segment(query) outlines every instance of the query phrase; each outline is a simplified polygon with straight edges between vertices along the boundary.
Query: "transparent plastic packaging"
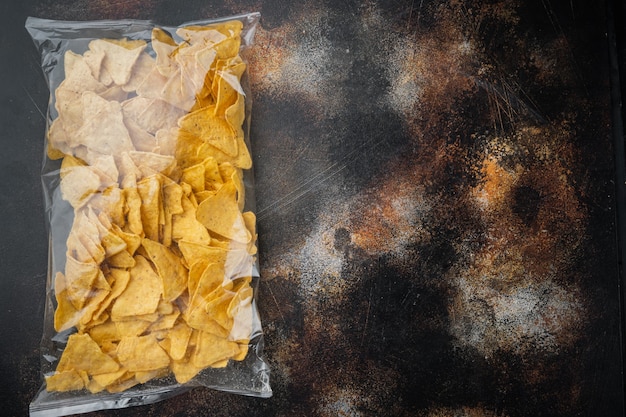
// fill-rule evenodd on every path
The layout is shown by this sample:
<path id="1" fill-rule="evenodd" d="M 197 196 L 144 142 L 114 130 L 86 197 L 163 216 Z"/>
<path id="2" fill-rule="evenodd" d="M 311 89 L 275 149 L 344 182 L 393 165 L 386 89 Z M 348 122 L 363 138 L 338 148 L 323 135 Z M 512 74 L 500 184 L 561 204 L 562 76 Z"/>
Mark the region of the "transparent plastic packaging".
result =
<path id="1" fill-rule="evenodd" d="M 198 386 L 251 396 L 270 397 L 269 368 L 263 358 L 263 336 L 256 300 L 259 276 L 257 255 L 252 160 L 249 149 L 250 95 L 248 91 L 245 55 L 252 43 L 259 16 L 258 12 L 219 19 L 190 22 L 173 28 L 148 21 L 125 20 L 117 21 L 67 22 L 28 18 L 26 27 L 41 55 L 43 71 L 51 91 L 42 178 L 50 243 L 44 330 L 41 347 L 44 384 L 30 406 L 30 416 L 57 416 L 153 403 Z"/>

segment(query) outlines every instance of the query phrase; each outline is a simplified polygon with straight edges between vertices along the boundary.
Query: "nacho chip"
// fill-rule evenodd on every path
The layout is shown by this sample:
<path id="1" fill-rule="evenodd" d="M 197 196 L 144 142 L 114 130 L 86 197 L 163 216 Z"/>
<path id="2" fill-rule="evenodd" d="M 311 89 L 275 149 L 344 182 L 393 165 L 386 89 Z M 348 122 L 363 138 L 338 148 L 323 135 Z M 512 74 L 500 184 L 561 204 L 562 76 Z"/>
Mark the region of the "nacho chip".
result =
<path id="1" fill-rule="evenodd" d="M 88 334 L 74 334 L 69 336 L 66 346 L 60 359 L 56 370 L 60 372 L 73 370 L 78 371 L 85 371 L 90 375 L 94 375 L 118 371 L 120 365 L 109 356 L 103 353 L 97 343 L 93 341 Z"/>
<path id="2" fill-rule="evenodd" d="M 117 349 L 118 361 L 127 369 L 132 372 L 151 371 L 166 367 L 170 364 L 170 359 L 166 352 L 160 347 L 155 337 L 150 335 L 145 336 L 133 337 L 123 337 L 120 342 Z"/>
<path id="3" fill-rule="evenodd" d="M 195 365 L 190 361 L 186 358 L 179 361 L 172 361 L 171 365 L 171 369 L 175 376 L 176 380 L 179 384 L 183 384 L 188 382 L 196 376 L 203 368 Z"/>
<path id="4" fill-rule="evenodd" d="M 126 207 L 128 212 L 127 217 L 127 227 L 129 233 L 139 236 L 144 234 L 144 227 L 142 219 L 142 200 L 137 187 L 128 187 L 123 190 L 126 203 Z M 152 228 L 150 232 L 154 232 Z"/>
<path id="5" fill-rule="evenodd" d="M 135 266 L 129 270 L 130 278 L 128 283 L 125 289 L 113 303 L 111 311 L 111 317 L 115 320 L 120 318 L 136 316 L 155 312 L 158 306 L 161 295 L 163 292 L 163 285 L 161 279 L 154 271 L 146 259 L 139 255 L 135 256 Z"/>
<path id="6" fill-rule="evenodd" d="M 239 209 L 237 201 L 237 191 L 235 186 L 231 181 L 225 184 L 212 196 L 203 201 L 199 206 L 197 212 L 197 218 L 208 230 L 217 234 L 238 242 L 247 243 L 252 239 L 250 233 L 246 227 L 243 217 Z"/>
<path id="7" fill-rule="evenodd" d="M 74 166 L 69 168 L 62 168 L 61 171 L 63 176 L 61 182 L 60 187 L 63 199 L 67 201 L 75 208 L 83 206 L 90 197 L 103 188 L 101 178 L 90 167 L 84 166 Z"/>
<path id="8" fill-rule="evenodd" d="M 121 87 L 124 91 L 128 92 L 132 92 L 136 91 L 146 78 L 156 66 L 155 59 L 151 57 L 148 53 L 142 52 L 139 56 L 134 66 L 130 77 L 128 81 Z"/>
<path id="9" fill-rule="evenodd" d="M 205 190 L 205 168 L 204 164 L 200 163 L 189 167 L 183 170 L 181 180 L 182 181 L 190 185 L 194 194 Z"/>
<path id="10" fill-rule="evenodd" d="M 55 296 L 57 303 L 54 315 L 54 327 L 57 332 L 61 332 L 77 325 L 82 315 L 82 313 L 76 309 L 69 297 L 65 280 L 65 276 L 61 272 L 57 272 L 54 279 L 55 285 Z"/>
<path id="11" fill-rule="evenodd" d="M 159 218 L 162 205 L 161 198 L 161 184 L 160 177 L 156 175 L 152 175 L 143 179 L 137 183 L 137 190 L 141 199 L 140 211 L 141 215 L 141 223 L 146 237 L 155 241 L 159 241 Z"/>
<path id="12" fill-rule="evenodd" d="M 116 323 L 112 321 L 107 321 L 103 323 L 92 327 L 87 331 L 91 338 L 97 343 L 101 346 L 105 344 L 105 342 L 111 342 L 118 341 L 122 338 L 117 329 Z"/>
<path id="13" fill-rule="evenodd" d="M 206 107 L 189 113 L 180 118 L 178 124 L 181 129 L 186 132 L 199 138 L 204 142 L 218 149 L 227 155 L 233 157 L 237 155 L 238 151 L 235 133 L 227 121 L 223 118 L 215 114 L 216 108 Z"/>
<path id="14" fill-rule="evenodd" d="M 132 142 L 135 149 L 139 151 L 150 152 L 155 152 L 158 146 L 157 143 L 156 138 L 141 126 L 133 119 L 129 117 L 124 117 L 124 123 L 127 129 Z"/>
<path id="15" fill-rule="evenodd" d="M 75 370 L 72 369 L 70 370 L 56 373 L 50 376 L 45 376 L 46 383 L 46 387 L 48 391 L 57 391 L 62 392 L 83 389 L 84 385 L 83 379 L 81 377 Z"/>
<path id="16" fill-rule="evenodd" d="M 102 61 L 102 66 L 110 75 L 114 83 L 121 86 L 128 83 L 131 77 L 132 70 L 139 57 L 145 48 L 146 43 L 142 41 L 132 41 L 122 40 L 118 41 L 105 39 L 107 40 L 95 39 L 88 44 L 91 51 L 104 53 L 104 57 Z"/>
<path id="17" fill-rule="evenodd" d="M 185 267 L 181 264 L 180 260 L 171 250 L 157 242 L 146 238 L 142 241 L 142 245 L 145 249 L 154 265 L 162 281 L 163 297 L 165 301 L 173 301 L 187 288 L 187 277 L 188 273 Z"/>
<path id="18" fill-rule="evenodd" d="M 168 352 L 173 361 L 178 361 L 183 360 L 187 352 L 190 338 L 193 330 L 183 322 L 179 322 L 176 326 L 172 328 L 168 334 L 169 346 Z"/>
<path id="19" fill-rule="evenodd" d="M 134 149 L 130 136 L 124 122 L 124 117 L 122 111 L 122 107 L 119 102 L 113 101 L 107 101 L 107 103 L 102 105 L 99 111 L 90 115 L 84 122 L 76 135 L 81 140 L 76 144 L 85 146 L 89 149 L 105 155 L 112 155 L 115 153 Z"/>
<path id="20" fill-rule="evenodd" d="M 172 105 L 164 100 L 159 98 L 149 98 L 142 96 L 136 96 L 125 101 L 121 104 L 123 111 L 124 117 L 134 120 L 138 126 L 150 133 L 155 134 L 158 130 L 171 128 L 176 126 L 179 118 L 185 114 L 185 111 Z"/>
<path id="21" fill-rule="evenodd" d="M 167 32 L 160 28 L 153 28 L 151 35 L 151 44 L 156 54 L 156 65 L 160 74 L 164 76 L 170 76 L 176 71 L 176 66 L 173 58 L 178 48 L 178 44 L 174 40 Z"/>
<path id="22" fill-rule="evenodd" d="M 187 196 L 181 196 L 181 205 L 184 211 L 180 214 L 176 214 L 172 216 L 172 239 L 176 241 L 185 240 L 183 241 L 197 243 L 203 245 L 209 245 L 211 238 L 207 229 L 202 223 L 197 220 L 197 210 Z"/>
<path id="23" fill-rule="evenodd" d="M 195 352 L 192 360 L 195 366 L 204 368 L 233 357 L 239 352 L 239 346 L 235 343 L 222 338 L 214 334 L 205 332 L 200 332 Z"/>
<path id="24" fill-rule="evenodd" d="M 127 373 L 127 369 L 122 367 L 118 370 L 114 372 L 105 373 L 96 375 L 93 375 L 93 380 L 97 382 L 100 386 L 105 387 L 113 384 L 121 378 Z"/>
<path id="25" fill-rule="evenodd" d="M 126 337 L 133 337 L 142 335 L 151 325 L 151 321 L 142 320 L 134 318 L 128 318 L 130 319 L 117 321 L 115 323 L 118 334 L 123 338 Z"/>

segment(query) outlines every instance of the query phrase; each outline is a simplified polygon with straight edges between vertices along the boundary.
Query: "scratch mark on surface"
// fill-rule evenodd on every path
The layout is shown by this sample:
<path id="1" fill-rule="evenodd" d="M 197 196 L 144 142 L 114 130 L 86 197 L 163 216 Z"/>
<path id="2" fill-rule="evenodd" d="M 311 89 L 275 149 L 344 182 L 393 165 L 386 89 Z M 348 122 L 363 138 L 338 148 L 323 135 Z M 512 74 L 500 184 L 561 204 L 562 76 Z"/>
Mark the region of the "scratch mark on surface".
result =
<path id="1" fill-rule="evenodd" d="M 44 114 L 44 113 L 37 104 L 36 102 L 29 91 L 28 90 L 24 85 L 22 85 L 22 89 L 24 90 L 26 94 L 29 98 L 32 103 L 39 113 L 44 121 L 46 121 L 46 117 Z"/>
<path id="2" fill-rule="evenodd" d="M 370 147 L 373 148 L 386 141 L 386 138 L 373 138 L 348 153 L 339 161 L 332 164 L 327 167 L 303 182 L 293 190 L 289 192 L 282 197 L 277 199 L 266 207 L 259 209 L 257 215 L 259 220 L 266 218 L 271 212 L 283 209 L 307 194 L 317 186 L 329 180 L 348 167 L 349 162 L 355 154 L 363 149 Z"/>
<path id="3" fill-rule="evenodd" d="M 272 287 L 272 286 L 268 284 L 267 286 L 268 286 L 270 293 L 275 303 L 279 314 L 283 323 L 285 323 L 286 322 L 284 316 L 282 312 L 279 304 L 273 292 Z"/>
<path id="4" fill-rule="evenodd" d="M 369 319 L 371 307 L 371 302 L 373 290 L 373 287 L 370 287 L 370 290 L 368 298 L 368 304 L 367 308 L 365 321 L 362 335 L 360 344 L 361 348 L 364 345 L 365 337 L 367 330 Z"/>

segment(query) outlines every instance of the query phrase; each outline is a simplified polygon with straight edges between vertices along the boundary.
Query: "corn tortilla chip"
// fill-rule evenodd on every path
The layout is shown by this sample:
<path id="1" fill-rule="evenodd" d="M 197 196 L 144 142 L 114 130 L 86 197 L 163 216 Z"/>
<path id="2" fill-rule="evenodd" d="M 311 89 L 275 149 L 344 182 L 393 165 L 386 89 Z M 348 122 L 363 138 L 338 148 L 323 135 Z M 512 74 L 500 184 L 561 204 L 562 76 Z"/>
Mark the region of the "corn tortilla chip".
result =
<path id="1" fill-rule="evenodd" d="M 117 349 L 118 361 L 127 369 L 132 372 L 151 371 L 166 367 L 170 364 L 170 359 L 166 352 L 160 347 L 155 337 L 151 335 L 136 337 L 123 337 L 120 342 Z"/>
<path id="2" fill-rule="evenodd" d="M 129 270 L 130 278 L 128 283 L 125 289 L 113 303 L 111 311 L 111 315 L 113 319 L 136 316 L 156 312 L 163 289 L 162 281 L 144 257 L 137 255 L 135 258 L 136 265 Z"/>
<path id="3" fill-rule="evenodd" d="M 69 336 L 67 343 L 56 370 L 60 372 L 72 370 L 79 371 L 85 371 L 90 375 L 94 375 L 118 371 L 119 365 L 114 359 L 103 353 L 97 343 L 87 334 L 74 334 Z"/>

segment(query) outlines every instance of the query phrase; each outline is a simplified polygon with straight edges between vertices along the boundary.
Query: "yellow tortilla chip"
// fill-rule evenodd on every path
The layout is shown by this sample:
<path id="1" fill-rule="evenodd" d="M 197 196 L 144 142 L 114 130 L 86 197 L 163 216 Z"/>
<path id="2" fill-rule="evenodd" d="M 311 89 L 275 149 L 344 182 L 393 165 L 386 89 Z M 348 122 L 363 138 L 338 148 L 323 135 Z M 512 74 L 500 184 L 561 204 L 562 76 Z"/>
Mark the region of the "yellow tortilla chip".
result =
<path id="1" fill-rule="evenodd" d="M 117 357 L 121 364 L 127 369 L 132 372 L 151 371 L 167 367 L 170 363 L 170 359 L 166 352 L 160 347 L 155 337 L 151 335 L 146 336 L 132 337 L 123 337 L 120 342 L 117 349 Z"/>
<path id="2" fill-rule="evenodd" d="M 150 321 L 141 320 L 132 318 L 126 320 L 116 321 L 115 323 L 118 334 L 123 338 L 128 337 L 140 336 L 150 327 L 151 323 Z"/>
<path id="3" fill-rule="evenodd" d="M 171 329 L 180 315 L 180 312 L 177 310 L 169 314 L 162 315 L 153 323 L 149 327 L 147 331 L 151 333 L 167 329 Z"/>
<path id="4" fill-rule="evenodd" d="M 112 224 L 112 232 L 121 238 L 126 244 L 126 249 L 132 256 L 138 248 L 141 244 L 141 238 L 139 235 L 132 233 L 128 233 L 124 231 L 116 224 Z"/>
<path id="5" fill-rule="evenodd" d="M 94 315 L 94 319 L 98 317 L 105 312 L 105 311 L 117 297 L 122 294 L 128 285 L 130 278 L 130 271 L 116 268 L 109 268 L 105 277 L 110 284 L 111 290 L 95 312 Z M 133 261 L 133 267 L 134 265 L 134 259 Z"/>
<path id="6" fill-rule="evenodd" d="M 176 241 L 183 240 L 189 242 L 193 242 L 204 245 L 209 245 L 211 238 L 207 229 L 202 223 L 197 220 L 197 212 L 195 207 L 186 196 L 182 196 L 181 201 L 181 205 L 184 211 L 180 214 L 176 214 L 172 216 L 172 239 Z"/>
<path id="7" fill-rule="evenodd" d="M 175 376 L 177 382 L 181 384 L 187 383 L 192 379 L 204 368 L 198 367 L 191 362 L 187 360 L 181 360 L 179 361 L 172 361 L 171 365 L 171 369 Z"/>
<path id="8" fill-rule="evenodd" d="M 246 67 L 243 61 L 239 57 L 226 60 L 218 60 L 216 65 L 217 67 L 212 87 L 213 96 L 216 97 L 216 103 L 214 111 L 217 116 L 226 116 L 226 110 L 237 103 L 239 96 L 244 94 L 243 90 L 240 84 L 240 80 L 241 76 L 244 72 Z M 232 118 L 231 114 L 229 117 Z"/>
<path id="9" fill-rule="evenodd" d="M 214 195 L 204 200 L 199 206 L 197 212 L 197 218 L 208 230 L 237 242 L 248 243 L 251 239 L 250 233 L 246 227 L 243 217 L 238 207 L 237 198 L 237 191 L 233 182 L 227 182 Z"/>
<path id="10" fill-rule="evenodd" d="M 85 307 L 81 312 L 81 316 L 78 327 L 81 331 L 86 325 L 92 325 L 97 323 L 94 316 L 100 307 L 102 302 L 104 301 L 110 292 L 110 289 L 95 288 L 91 294 L 90 298 L 89 298 Z M 102 286 L 106 285 L 108 288 L 108 284 L 104 279 L 101 271 L 99 275 Z"/>
<path id="11" fill-rule="evenodd" d="M 81 310 L 86 304 L 89 299 L 92 295 L 95 288 L 97 288 L 97 282 L 101 280 L 101 274 L 102 274 L 97 263 L 85 263 L 77 261 L 69 255 L 66 260 L 65 275 L 65 283 L 69 298 L 76 309 Z M 102 281 L 106 282 L 102 276 Z"/>
<path id="12" fill-rule="evenodd" d="M 203 258 L 199 258 L 189 267 L 188 286 L 188 294 L 193 295 L 195 292 L 202 275 L 206 269 L 209 264 L 211 263 L 209 259 Z"/>
<path id="13" fill-rule="evenodd" d="M 121 336 L 117 329 L 116 323 L 111 321 L 105 321 L 107 322 L 91 327 L 88 331 L 88 333 L 93 340 L 101 346 L 105 344 L 105 342 L 110 341 L 112 342 L 121 340 Z"/>
<path id="14" fill-rule="evenodd" d="M 126 203 L 126 207 L 128 211 L 127 222 L 128 231 L 133 234 L 138 236 L 144 234 L 142 215 L 142 200 L 137 187 L 128 187 L 123 190 Z M 150 232 L 154 233 L 153 228 Z"/>
<path id="15" fill-rule="evenodd" d="M 158 273 L 162 281 L 163 297 L 165 301 L 173 301 L 187 288 L 187 278 L 188 273 L 186 268 L 182 265 L 179 258 L 168 248 L 153 240 L 147 239 L 143 239 L 142 244 L 155 266 Z"/>
<path id="16" fill-rule="evenodd" d="M 186 183 L 190 185 L 194 194 L 205 190 L 205 167 L 203 163 L 194 165 L 183 170 L 182 174 L 181 181 Z"/>
<path id="17" fill-rule="evenodd" d="M 113 372 L 119 370 L 119 365 L 114 359 L 103 353 L 97 343 L 93 341 L 88 334 L 73 334 L 69 336 L 68 341 L 57 367 L 57 371 L 61 372 L 71 370 L 84 371 L 91 375 Z"/>
<path id="18" fill-rule="evenodd" d="M 135 379 L 133 372 L 126 371 L 118 380 L 113 383 L 108 385 L 105 389 L 110 393 L 117 393 L 125 391 L 140 383 Z"/>
<path id="19" fill-rule="evenodd" d="M 234 356 L 239 353 L 239 346 L 235 343 L 222 338 L 214 334 L 205 332 L 200 332 L 198 339 L 198 344 L 194 353 L 192 360 L 195 366 L 204 368 Z"/>
<path id="20" fill-rule="evenodd" d="M 55 285 L 55 296 L 57 303 L 54 315 L 54 327 L 57 332 L 61 332 L 77 325 L 82 315 L 82 313 L 76 309 L 70 299 L 66 288 L 65 277 L 62 272 L 57 272 L 54 279 Z"/>
<path id="21" fill-rule="evenodd" d="M 212 298 L 208 299 L 205 305 L 205 308 L 210 317 L 218 323 L 222 327 L 230 331 L 233 325 L 233 318 L 229 313 L 229 307 L 234 295 L 231 291 L 218 290 L 216 294 L 211 294 Z"/>
<path id="22" fill-rule="evenodd" d="M 75 390 L 79 390 L 84 388 L 84 383 L 79 373 L 72 369 L 70 370 L 56 373 L 50 376 L 45 376 L 46 384 L 46 389 L 49 391 L 54 391 L 63 392 Z"/>
<path id="23" fill-rule="evenodd" d="M 137 184 L 137 190 L 141 199 L 140 214 L 141 212 L 141 221 L 145 235 L 148 238 L 155 241 L 159 241 L 159 218 L 162 204 L 161 199 L 161 184 L 159 176 L 153 175 L 142 179 Z"/>
<path id="24" fill-rule="evenodd" d="M 168 353 L 169 353 L 172 360 L 177 361 L 183 360 L 186 355 L 189 343 L 190 338 L 192 333 L 192 329 L 183 322 L 179 322 L 176 326 L 172 328 L 168 334 L 168 339 L 170 344 Z"/>
<path id="25" fill-rule="evenodd" d="M 94 375 L 93 378 L 100 386 L 105 387 L 114 383 L 117 381 L 127 373 L 127 369 L 122 367 L 118 370 L 114 372 L 100 374 L 98 375 Z"/>
<path id="26" fill-rule="evenodd" d="M 127 251 L 125 250 L 121 252 L 114 255 L 110 256 L 107 260 L 108 265 L 115 268 L 131 268 L 135 265 L 135 261 L 132 255 Z"/>
<path id="27" fill-rule="evenodd" d="M 169 369 L 166 367 L 163 368 L 149 371 L 137 371 L 135 374 L 135 378 L 138 382 L 142 384 L 147 382 L 152 379 L 159 378 L 167 375 Z"/>
<path id="28" fill-rule="evenodd" d="M 209 107 L 190 112 L 179 119 L 178 126 L 184 131 L 199 138 L 204 142 L 218 149 L 227 155 L 233 157 L 238 154 L 237 143 L 235 133 L 228 123 L 224 118 L 215 115 L 215 109 Z"/>
<path id="29" fill-rule="evenodd" d="M 207 265 L 201 276 L 200 276 L 191 300 L 190 307 L 194 307 L 200 305 L 204 305 L 204 302 L 208 301 L 211 294 L 217 289 L 221 287 L 225 279 L 224 272 L 224 265 L 222 264 L 212 263 Z"/>
<path id="30" fill-rule="evenodd" d="M 194 306 L 195 307 L 190 306 L 184 314 L 186 323 L 192 328 L 194 329 L 213 334 L 223 339 L 227 338 L 229 331 L 216 322 L 206 310 L 204 305 Z"/>
<path id="31" fill-rule="evenodd" d="M 239 349 L 239 351 L 232 359 L 236 361 L 241 361 L 245 359 L 247 355 L 249 348 L 249 340 L 246 340 L 246 341 L 238 343 Z"/>
<path id="32" fill-rule="evenodd" d="M 163 285 L 160 277 L 154 271 L 147 260 L 138 254 L 135 258 L 135 266 L 129 270 L 130 278 L 128 283 L 125 289 L 114 302 L 111 309 L 111 317 L 115 320 L 120 318 L 136 316 L 155 312 L 158 306 L 163 290 Z"/>
<path id="33" fill-rule="evenodd" d="M 183 191 L 179 184 L 173 182 L 165 185 L 163 188 L 163 204 L 165 220 L 163 227 L 163 232 L 162 241 L 164 245 L 169 247 L 172 243 L 173 223 L 173 217 L 174 215 L 183 213 L 183 208 L 181 202 Z"/>

